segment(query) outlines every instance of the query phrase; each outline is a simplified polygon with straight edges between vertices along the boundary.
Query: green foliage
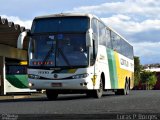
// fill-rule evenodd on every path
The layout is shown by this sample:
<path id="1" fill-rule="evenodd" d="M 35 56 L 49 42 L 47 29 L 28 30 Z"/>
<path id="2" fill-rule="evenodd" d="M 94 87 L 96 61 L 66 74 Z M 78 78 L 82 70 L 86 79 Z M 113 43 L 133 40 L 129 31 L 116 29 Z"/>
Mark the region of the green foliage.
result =
<path id="1" fill-rule="evenodd" d="M 155 72 L 146 71 L 142 71 L 144 72 L 141 72 L 141 80 L 142 84 L 143 84 L 147 85 L 145 86 L 149 88 L 148 89 L 154 88 L 153 87 L 156 83 L 157 82 L 157 78 Z"/>
<path id="2" fill-rule="evenodd" d="M 139 57 L 135 56 L 134 59 L 134 70 L 138 72 L 139 71 L 140 72 L 142 68 L 141 64 L 140 66 L 140 61 Z"/>
<path id="3" fill-rule="evenodd" d="M 134 72 L 134 86 L 138 86 L 140 79 L 140 73 L 138 72 Z"/>
<path id="4" fill-rule="evenodd" d="M 143 65 L 140 65 L 140 61 L 139 57 L 136 57 L 135 55 L 134 60 L 134 85 L 135 87 L 139 85 L 140 81 L 144 87 L 145 86 L 146 89 L 152 89 L 155 84 L 156 84 L 157 80 L 157 78 L 155 72 L 146 71 L 142 70 L 145 69 L 141 66 Z"/>
<path id="5" fill-rule="evenodd" d="M 136 57 L 135 55 L 134 60 L 134 86 L 138 86 L 140 79 L 140 72 L 142 68 L 142 65 L 141 67 L 139 57 Z"/>
<path id="6" fill-rule="evenodd" d="M 150 76 L 150 80 L 149 83 L 152 87 L 153 86 L 155 85 L 157 81 L 157 77 L 155 75 L 151 75 L 153 76 Z"/>

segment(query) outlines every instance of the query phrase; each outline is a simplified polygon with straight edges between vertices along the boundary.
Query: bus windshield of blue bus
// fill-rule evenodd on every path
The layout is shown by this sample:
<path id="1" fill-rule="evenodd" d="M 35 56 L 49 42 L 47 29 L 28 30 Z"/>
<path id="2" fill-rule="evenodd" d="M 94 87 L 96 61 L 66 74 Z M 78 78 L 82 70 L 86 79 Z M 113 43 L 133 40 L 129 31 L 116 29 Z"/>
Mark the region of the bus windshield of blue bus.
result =
<path id="1" fill-rule="evenodd" d="M 83 66 L 87 66 L 88 64 L 88 50 L 86 46 L 86 38 L 85 34 L 81 33 L 83 34 L 49 34 L 35 35 L 31 37 L 29 51 L 29 66 L 43 66 L 62 67 L 68 67 Z"/>
<path id="2" fill-rule="evenodd" d="M 89 18 L 85 17 L 54 17 L 50 18 L 45 18 L 39 19 L 35 19 L 32 26 L 31 31 L 32 34 L 37 33 L 49 33 L 66 32 L 73 32 L 71 33 L 76 32 L 86 32 L 88 30 L 89 26 Z"/>

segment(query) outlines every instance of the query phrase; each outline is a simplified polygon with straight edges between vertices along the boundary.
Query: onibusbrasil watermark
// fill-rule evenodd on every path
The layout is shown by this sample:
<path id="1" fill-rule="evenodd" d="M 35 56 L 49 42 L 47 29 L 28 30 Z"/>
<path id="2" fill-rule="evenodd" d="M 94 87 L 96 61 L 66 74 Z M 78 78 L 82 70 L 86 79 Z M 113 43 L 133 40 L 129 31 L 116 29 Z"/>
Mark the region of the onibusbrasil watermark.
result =
<path id="1" fill-rule="evenodd" d="M 1 114 L 1 120 L 18 120 L 18 115 L 12 114 Z"/>

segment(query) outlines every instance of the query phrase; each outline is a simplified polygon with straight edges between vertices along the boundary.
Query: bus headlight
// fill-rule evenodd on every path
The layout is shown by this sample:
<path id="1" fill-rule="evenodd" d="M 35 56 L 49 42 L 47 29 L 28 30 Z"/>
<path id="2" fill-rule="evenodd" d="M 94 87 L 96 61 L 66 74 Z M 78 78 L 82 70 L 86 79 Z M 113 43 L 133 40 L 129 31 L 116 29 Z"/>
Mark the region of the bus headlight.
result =
<path id="1" fill-rule="evenodd" d="M 41 76 L 30 74 L 29 73 L 28 78 L 33 79 L 39 79 L 40 77 Z"/>
<path id="2" fill-rule="evenodd" d="M 73 79 L 79 79 L 88 77 L 89 74 L 87 73 L 83 73 L 85 74 L 80 74 L 72 76 Z"/>
<path id="3" fill-rule="evenodd" d="M 27 84 L 30 86 L 28 87 L 31 87 L 35 85 L 32 83 Z"/>

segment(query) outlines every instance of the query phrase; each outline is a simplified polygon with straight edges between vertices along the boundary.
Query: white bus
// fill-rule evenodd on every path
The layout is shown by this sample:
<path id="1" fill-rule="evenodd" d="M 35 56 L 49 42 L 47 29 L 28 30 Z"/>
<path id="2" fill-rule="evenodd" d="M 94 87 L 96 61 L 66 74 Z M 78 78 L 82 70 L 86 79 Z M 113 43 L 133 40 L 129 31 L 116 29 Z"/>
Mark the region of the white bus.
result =
<path id="1" fill-rule="evenodd" d="M 14 59 L 5 58 L 5 72 L 4 87 L 3 85 L 4 89 L 3 95 L 12 94 L 24 94 L 33 92 L 37 92 L 34 90 L 30 90 L 28 85 L 29 83 L 28 84 L 27 69 L 27 61 L 18 60 Z"/>
<path id="2" fill-rule="evenodd" d="M 113 90 L 117 94 L 125 95 L 129 94 L 129 90 L 133 88 L 133 83 L 134 81 L 133 76 L 134 70 L 133 51 L 133 47 L 122 37 L 113 30 L 105 25 L 100 19 L 93 15 L 89 14 L 65 13 L 66 14 L 57 14 L 45 16 L 36 17 L 33 22 L 30 34 L 30 40 L 28 52 L 29 57 L 28 74 L 29 85 L 31 89 L 42 89 L 46 90 L 46 94 L 49 100 L 56 99 L 58 96 L 58 94 L 73 92 L 85 93 L 89 96 L 100 98 L 102 95 L 104 90 Z"/>

